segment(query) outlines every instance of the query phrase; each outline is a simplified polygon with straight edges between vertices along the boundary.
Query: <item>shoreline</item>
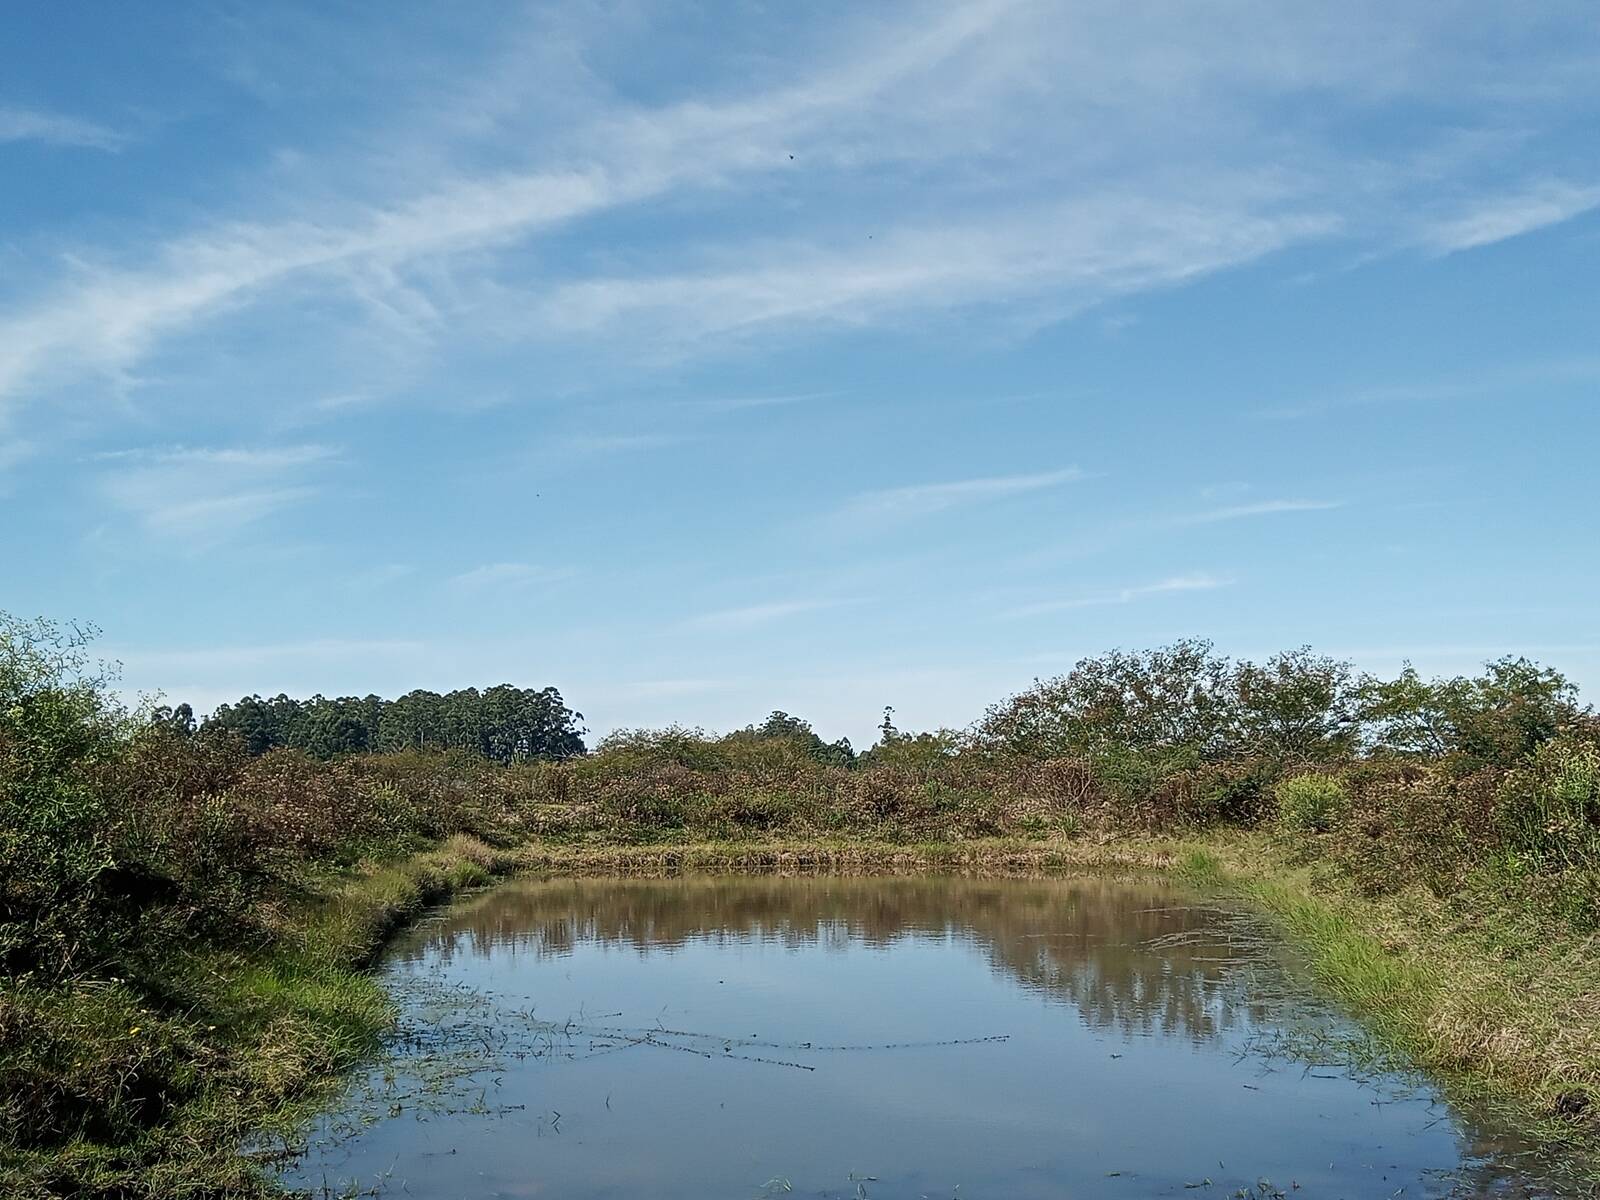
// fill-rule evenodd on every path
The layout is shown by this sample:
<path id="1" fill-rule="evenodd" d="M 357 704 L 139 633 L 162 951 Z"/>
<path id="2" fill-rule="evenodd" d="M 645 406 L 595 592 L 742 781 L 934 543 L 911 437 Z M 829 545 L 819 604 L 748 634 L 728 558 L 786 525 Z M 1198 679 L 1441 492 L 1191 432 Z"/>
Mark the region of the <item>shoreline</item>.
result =
<path id="1" fill-rule="evenodd" d="M 1002 878 L 1103 872 L 1175 878 L 1261 912 L 1303 961 L 1317 984 L 1403 1062 L 1424 1072 L 1453 1100 L 1487 1107 L 1498 1119 L 1556 1145 L 1563 1156 L 1587 1163 L 1600 1147 L 1586 1097 L 1600 1090 L 1600 1013 L 1570 1009 L 1595 973 L 1589 943 L 1551 947 L 1567 969 L 1565 989 L 1537 986 L 1552 965 L 1546 956 L 1497 956 L 1482 932 L 1462 927 L 1442 902 L 1414 894 L 1368 899 L 1314 864 L 1297 863 L 1266 835 L 1213 830 L 1191 836 L 903 843 L 856 840 L 685 841 L 639 844 L 533 843 L 497 848 L 462 834 L 410 857 L 362 866 L 322 879 L 319 898 L 286 917 L 283 948 L 263 956 L 219 956 L 202 963 L 214 981 L 201 1006 L 212 1030 L 210 1052 L 235 1066 L 231 1086 L 178 1113 L 139 1147 L 107 1147 L 107 1175 L 136 1163 L 153 1196 L 187 1189 L 201 1194 L 282 1195 L 257 1167 L 285 1154 L 308 1118 L 325 1106 L 348 1072 L 371 1058 L 392 1026 L 394 1009 L 372 969 L 389 939 L 430 908 L 516 876 L 628 875 L 665 877 L 683 873 L 807 874 L 952 873 Z M 52 1176 L 48 1154 L 23 1160 L 21 1179 L 36 1185 Z"/>

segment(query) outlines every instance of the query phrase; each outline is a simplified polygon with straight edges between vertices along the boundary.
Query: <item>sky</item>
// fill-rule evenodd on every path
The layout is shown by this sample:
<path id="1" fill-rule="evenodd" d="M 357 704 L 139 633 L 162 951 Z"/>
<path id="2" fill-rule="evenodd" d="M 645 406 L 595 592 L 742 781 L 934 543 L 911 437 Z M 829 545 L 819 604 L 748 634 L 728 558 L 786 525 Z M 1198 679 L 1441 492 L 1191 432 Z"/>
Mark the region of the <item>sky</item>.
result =
<path id="1" fill-rule="evenodd" d="M 1508 652 L 1539 658 L 1600 694 L 1600 407 L 1600 13 L 1592 3 L 1063 0 L 900 4 L 64 4 L 17 0 L 0 35 L 0 610 L 94 623 L 127 691 L 208 708 L 248 693 L 396 694 L 503 682 L 558 687 L 594 732 L 671 723 L 736 728 L 781 708 L 865 746 L 889 704 L 901 729 L 967 725 L 990 704 L 1093 653 L 1199 636 L 1243 658 L 1307 643 L 1367 670 L 1458 674 Z"/>

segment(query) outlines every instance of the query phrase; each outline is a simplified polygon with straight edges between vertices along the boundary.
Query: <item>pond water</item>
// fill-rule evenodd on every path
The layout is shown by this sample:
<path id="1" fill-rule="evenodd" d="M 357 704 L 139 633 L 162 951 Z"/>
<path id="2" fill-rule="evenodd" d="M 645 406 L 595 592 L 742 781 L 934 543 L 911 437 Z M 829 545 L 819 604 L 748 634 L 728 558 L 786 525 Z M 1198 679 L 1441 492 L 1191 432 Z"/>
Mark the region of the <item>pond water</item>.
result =
<path id="1" fill-rule="evenodd" d="M 314 1129 L 309 1149 L 283 1181 L 319 1191 L 359 1187 L 426 1200 L 545 1197 L 749 1198 L 784 1195 L 923 1199 L 1192 1196 L 1398 1197 L 1546 1194 L 1516 1170 L 1527 1148 L 1471 1124 L 1420 1081 L 1359 1066 L 1358 1031 L 1296 985 L 1296 972 L 1252 919 L 1165 884 L 1091 879 L 744 877 L 515 881 L 465 901 L 408 932 L 394 947 L 383 968 L 404 1012 L 392 1056 L 355 1081 L 342 1104 Z"/>

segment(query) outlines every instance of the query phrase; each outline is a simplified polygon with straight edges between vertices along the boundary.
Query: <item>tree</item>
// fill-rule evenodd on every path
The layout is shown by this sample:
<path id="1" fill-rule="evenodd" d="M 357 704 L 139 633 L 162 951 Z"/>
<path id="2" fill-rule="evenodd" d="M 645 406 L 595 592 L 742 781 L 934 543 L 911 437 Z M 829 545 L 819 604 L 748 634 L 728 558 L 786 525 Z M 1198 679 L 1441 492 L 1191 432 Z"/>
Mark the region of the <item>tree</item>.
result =
<path id="1" fill-rule="evenodd" d="M 317 694 L 302 703 L 283 694 L 266 701 L 255 695 L 218 708 L 203 728 L 238 736 L 250 754 L 258 755 L 279 747 L 297 748 L 319 758 L 374 751 L 417 750 L 461 750 L 503 763 L 539 758 L 560 759 L 583 753 L 581 714 L 568 709 L 556 688 L 526 689 L 505 683 L 482 692 L 470 687 L 443 695 L 418 689 L 390 703 L 377 696 L 328 698 Z"/>
<path id="2" fill-rule="evenodd" d="M 152 728 L 165 733 L 185 738 L 193 735 L 197 729 L 196 720 L 191 706 L 186 703 L 181 703 L 176 706 L 159 706 L 150 713 L 149 723 Z"/>
<path id="3" fill-rule="evenodd" d="M 842 738 L 829 744 L 816 734 L 809 722 L 776 709 L 759 726 L 753 725 L 729 735 L 726 740 L 731 742 L 746 741 L 787 743 L 809 758 L 827 765 L 849 767 L 855 763 L 855 753 L 848 739 Z"/>
<path id="4" fill-rule="evenodd" d="M 1119 651 L 1079 661 L 1067 676 L 1036 682 L 1032 688 L 988 710 L 978 727 L 979 739 L 994 748 L 1037 757 L 1084 756 L 1126 751 L 1178 752 L 1199 757 L 1221 752 L 1235 719 L 1235 696 L 1227 660 L 1213 654 L 1211 642 L 1185 639 L 1166 647 L 1135 653 Z"/>
<path id="5" fill-rule="evenodd" d="M 1358 742 L 1357 702 L 1352 667 L 1346 662 L 1313 654 L 1309 646 L 1272 655 L 1263 666 L 1241 661 L 1234 670 L 1231 683 L 1236 724 L 1228 737 L 1236 753 L 1294 760 L 1319 759 L 1350 752 Z"/>
<path id="6" fill-rule="evenodd" d="M 1540 745 L 1586 719 L 1589 711 L 1578 706 L 1576 689 L 1562 674 L 1521 657 L 1507 657 L 1487 663 L 1483 675 L 1424 681 L 1408 662 L 1397 679 L 1390 681 L 1367 679 L 1358 690 L 1359 717 L 1375 750 L 1400 755 L 1450 758 L 1467 770 L 1480 766 L 1512 767 L 1522 762 Z"/>

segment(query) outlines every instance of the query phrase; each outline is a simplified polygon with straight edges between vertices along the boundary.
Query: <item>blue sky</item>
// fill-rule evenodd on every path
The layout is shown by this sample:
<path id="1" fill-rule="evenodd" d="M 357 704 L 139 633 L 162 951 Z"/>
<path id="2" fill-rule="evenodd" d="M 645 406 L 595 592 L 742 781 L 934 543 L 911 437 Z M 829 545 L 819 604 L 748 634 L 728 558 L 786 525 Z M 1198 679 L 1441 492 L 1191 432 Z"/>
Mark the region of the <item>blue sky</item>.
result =
<path id="1" fill-rule="evenodd" d="M 1086 653 L 1201 635 L 1244 657 L 1307 642 L 1374 670 L 1462 671 L 1503 652 L 1527 652 L 1600 689 L 1596 494 L 1600 377 L 1600 20 L 1592 3 L 1106 3 L 899 5 L 14 4 L 0 61 L 0 608 L 96 622 L 128 688 L 209 707 L 249 691 L 342 694 L 498 683 L 557 684 L 595 730 L 679 721 L 726 729 L 782 707 L 865 744 L 887 703 L 907 728 L 966 724 L 988 704 Z"/>

